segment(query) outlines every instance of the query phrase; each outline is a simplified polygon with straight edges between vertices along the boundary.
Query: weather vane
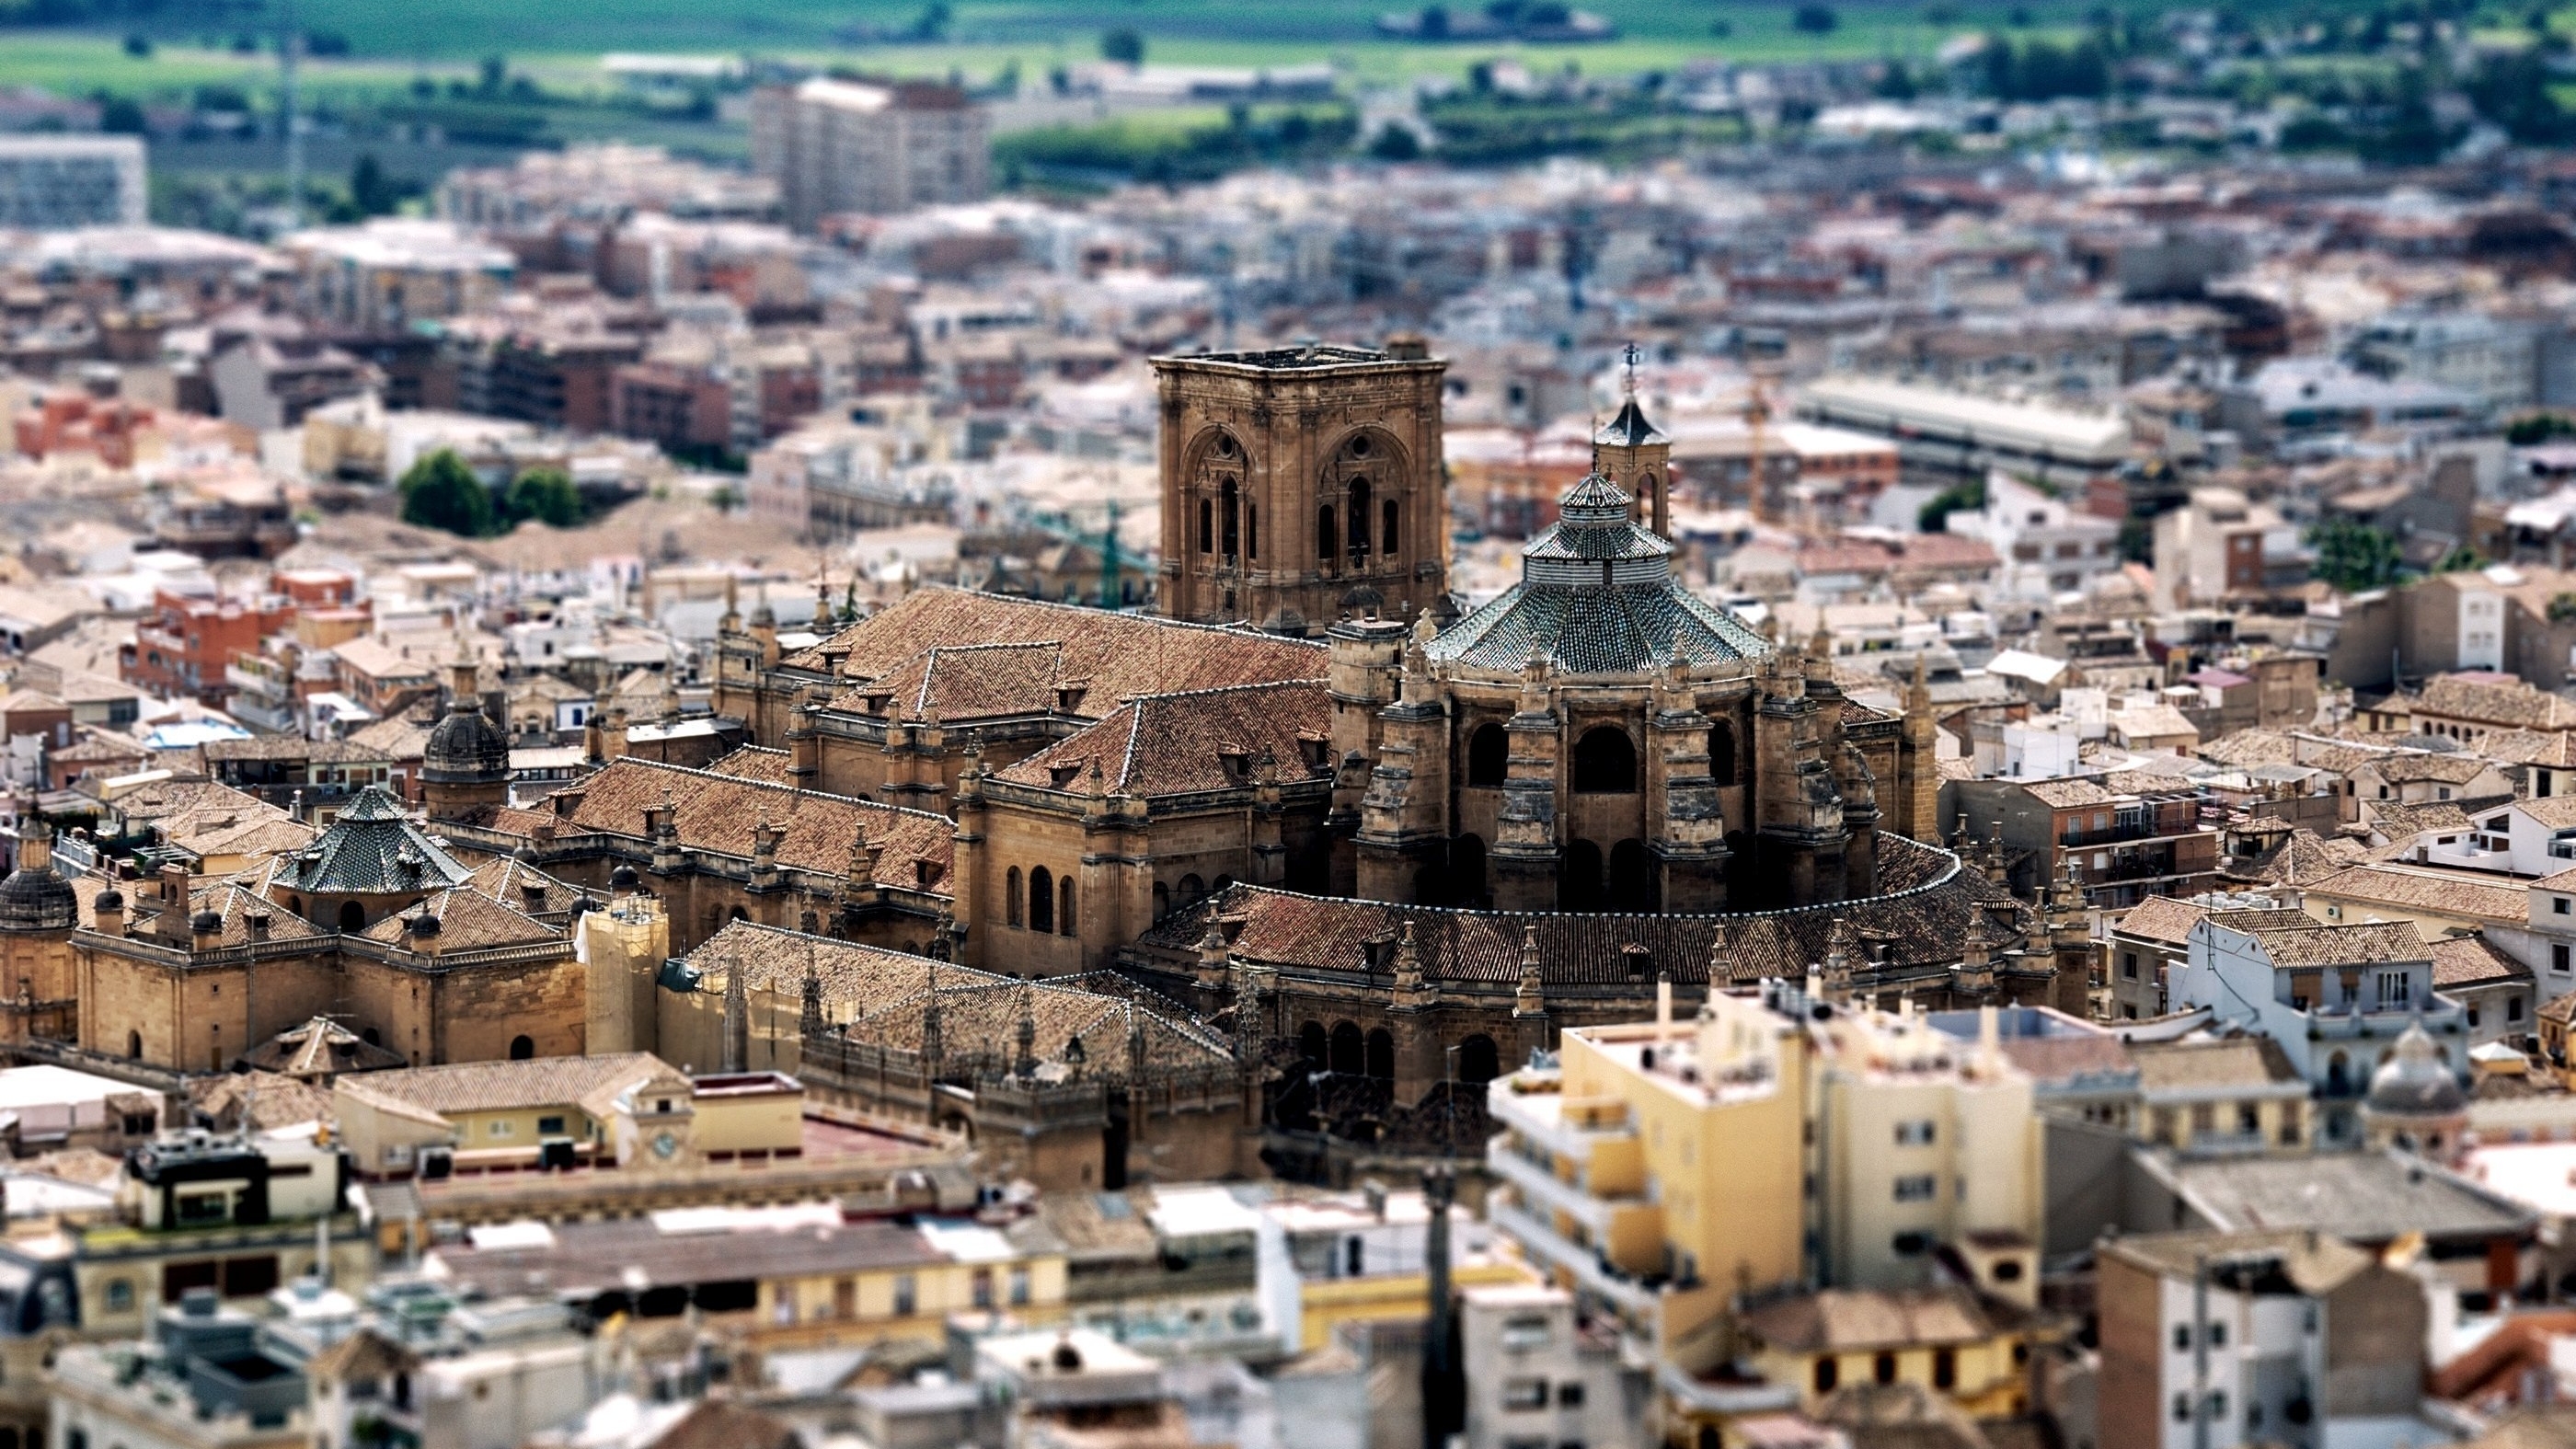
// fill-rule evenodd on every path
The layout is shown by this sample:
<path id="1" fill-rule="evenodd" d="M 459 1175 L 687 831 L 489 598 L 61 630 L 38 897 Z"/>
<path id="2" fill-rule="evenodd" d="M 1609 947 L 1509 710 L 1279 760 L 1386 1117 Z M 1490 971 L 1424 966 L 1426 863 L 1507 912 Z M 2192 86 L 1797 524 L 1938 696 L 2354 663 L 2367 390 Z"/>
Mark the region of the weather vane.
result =
<path id="1" fill-rule="evenodd" d="M 1637 367 L 1642 355 L 1641 350 L 1632 340 L 1626 344 L 1622 351 L 1625 364 L 1623 387 L 1626 396 L 1634 397 L 1637 389 Z"/>

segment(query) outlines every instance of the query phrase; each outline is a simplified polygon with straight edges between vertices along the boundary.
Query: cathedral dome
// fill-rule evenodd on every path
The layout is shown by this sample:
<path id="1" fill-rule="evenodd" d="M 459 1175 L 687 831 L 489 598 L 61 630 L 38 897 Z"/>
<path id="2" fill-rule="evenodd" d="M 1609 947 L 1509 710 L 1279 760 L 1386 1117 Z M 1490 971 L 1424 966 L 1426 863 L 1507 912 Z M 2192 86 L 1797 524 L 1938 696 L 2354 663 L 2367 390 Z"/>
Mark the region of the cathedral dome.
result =
<path id="1" fill-rule="evenodd" d="M 459 695 L 427 738 L 423 752 L 423 780 L 432 783 L 469 783 L 507 780 L 510 769 L 508 742 L 480 708 L 479 701 L 469 695 Z"/>
<path id="2" fill-rule="evenodd" d="M 2418 1021 L 2399 1037 L 2392 1058 L 2375 1072 L 2365 1103 L 2365 1110 L 2375 1117 L 2448 1118 L 2465 1111 L 2467 1097 L 2436 1045 Z"/>
<path id="3" fill-rule="evenodd" d="M 1524 547 L 1522 581 L 1446 630 L 1427 647 L 1432 659 L 1500 673 L 1518 672 L 1538 653 L 1559 671 L 1578 674 L 1645 674 L 1661 668 L 1677 656 L 1697 665 L 1754 659 L 1770 654 L 1770 644 L 1735 614 L 1699 598 L 1673 576 L 1674 545 L 1633 521 L 1634 497 L 1609 478 L 1596 472 L 1577 483 L 1561 498 L 1559 520 Z"/>
<path id="4" fill-rule="evenodd" d="M 68 931 L 74 926 L 79 906 L 73 889 L 47 862 L 23 865 L 0 882 L 0 932 Z"/>

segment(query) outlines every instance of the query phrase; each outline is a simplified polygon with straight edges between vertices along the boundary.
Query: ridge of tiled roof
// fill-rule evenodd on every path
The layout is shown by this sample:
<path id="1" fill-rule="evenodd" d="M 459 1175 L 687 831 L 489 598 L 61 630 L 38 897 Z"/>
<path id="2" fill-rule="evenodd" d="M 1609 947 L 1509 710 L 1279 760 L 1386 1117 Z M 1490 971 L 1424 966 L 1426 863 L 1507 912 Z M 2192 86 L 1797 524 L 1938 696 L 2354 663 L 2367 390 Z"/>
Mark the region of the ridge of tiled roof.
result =
<path id="1" fill-rule="evenodd" d="M 1302 740 L 1329 732 L 1332 704 L 1323 682 L 1301 680 L 1225 686 L 1134 697 L 1095 723 L 998 772 L 999 779 L 1052 788 L 1056 770 L 1101 768 L 1102 789 L 1161 795 L 1230 788 L 1249 783 L 1251 776 L 1229 774 L 1222 756 L 1239 750 L 1256 763 L 1266 753 L 1282 782 L 1317 773 L 1305 762 Z"/>
<path id="2" fill-rule="evenodd" d="M 838 875 L 848 871 L 851 842 L 863 827 L 880 854 L 879 879 L 891 885 L 936 889 L 952 862 L 954 823 L 947 816 L 625 755 L 610 762 L 578 785 L 581 796 L 568 821 L 572 828 L 650 840 L 644 813 L 670 798 L 680 839 L 686 847 L 749 858 L 754 828 L 764 812 L 782 833 L 776 856 L 780 866 Z M 929 880 L 903 881 L 897 865 L 906 860 L 933 866 Z"/>
<path id="3" fill-rule="evenodd" d="M 781 659 L 782 669 L 832 673 L 842 680 L 873 680 L 892 673 L 929 648 L 984 643 L 1063 643 L 1070 674 L 1110 686 L 1113 697 L 1181 686 L 1172 674 L 1201 678 L 1323 677 L 1328 651 L 1320 641 L 1292 640 L 1239 627 L 1105 611 L 1087 606 L 1007 596 L 944 586 L 920 588 L 812 647 Z M 1175 661 L 1147 643 L 1183 641 L 1191 658 Z M 1124 668 L 1157 676 L 1131 685 L 1117 677 Z M 1225 668 L 1227 654 L 1251 656 Z"/>

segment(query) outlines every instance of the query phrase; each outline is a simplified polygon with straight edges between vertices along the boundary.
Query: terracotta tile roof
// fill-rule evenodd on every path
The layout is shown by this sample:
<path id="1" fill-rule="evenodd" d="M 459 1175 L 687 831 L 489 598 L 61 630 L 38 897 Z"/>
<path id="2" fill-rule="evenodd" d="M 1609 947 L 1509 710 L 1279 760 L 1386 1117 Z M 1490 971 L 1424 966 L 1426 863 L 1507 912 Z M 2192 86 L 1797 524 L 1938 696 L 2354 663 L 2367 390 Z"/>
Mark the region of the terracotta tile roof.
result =
<path id="1" fill-rule="evenodd" d="M 2437 989 L 2497 984 L 2532 980 L 2531 968 L 2495 947 L 2480 934 L 2437 941 L 2431 946 L 2434 984 Z"/>
<path id="2" fill-rule="evenodd" d="M 2489 759 L 2508 764 L 2535 765 L 2565 769 L 2576 768 L 2576 732 L 2552 731 L 2501 730 L 2486 734 L 2475 746 L 2476 753 Z"/>
<path id="3" fill-rule="evenodd" d="M 526 914 L 564 911 L 584 893 L 578 888 L 512 856 L 493 857 L 476 866 L 467 883 L 471 889 Z M 534 887 L 539 894 L 529 895 L 529 888 Z"/>
<path id="4" fill-rule="evenodd" d="M 848 871 L 852 842 L 863 831 L 879 851 L 878 880 L 901 887 L 931 889 L 944 880 L 951 862 L 953 822 L 942 816 L 629 757 L 616 758 L 583 782 L 569 828 L 650 840 L 645 812 L 669 799 L 675 807 L 675 826 L 683 847 L 749 858 L 756 824 L 764 816 L 783 832 L 776 856 L 781 866 L 837 875 Z"/>
<path id="5" fill-rule="evenodd" d="M 2413 921 L 2329 925 L 2298 911 L 2214 912 L 2208 923 L 2214 927 L 2238 931 L 2253 936 L 2276 968 L 2327 967 L 2430 960 L 2429 949 Z"/>
<path id="6" fill-rule="evenodd" d="M 421 941 L 407 934 L 409 919 L 425 910 L 441 923 L 435 939 L 436 951 L 478 950 L 507 946 L 567 942 L 566 934 L 478 891 L 460 888 L 434 892 L 418 906 L 388 915 L 362 933 L 368 939 L 410 950 L 425 950 Z"/>
<path id="7" fill-rule="evenodd" d="M 2515 807 L 2535 822 L 2547 828 L 2556 829 L 2576 826 L 2576 796 L 2554 796 L 2515 802 Z"/>
<path id="8" fill-rule="evenodd" d="M 2115 931 L 2180 946 L 2186 941 L 2192 928 L 2209 913 L 2207 908 L 2176 898 L 2158 896 L 2145 899 L 2122 915 L 2114 925 Z"/>
<path id="9" fill-rule="evenodd" d="M 2528 920 L 2528 887 L 2521 881 L 2500 881 L 2460 871 L 2377 863 L 2353 867 L 2308 885 L 2309 894 L 2391 907 L 2488 918 L 2520 924 Z"/>
<path id="10" fill-rule="evenodd" d="M 1066 671 L 1064 645 L 1051 642 L 974 644 L 933 647 L 862 688 L 846 691 L 832 702 L 834 708 L 865 711 L 864 698 L 872 693 L 888 695 L 888 717 L 899 719 L 936 719 L 947 722 L 1048 714 L 1060 706 L 1060 689 L 1071 690 L 1082 681 Z M 1088 702 L 1086 687 L 1076 704 Z"/>
<path id="11" fill-rule="evenodd" d="M 1085 790 L 1095 788 L 1089 772 L 1098 769 L 1097 789 L 1150 796 L 1238 788 L 1252 783 L 1266 766 L 1282 782 L 1332 770 L 1329 748 L 1320 752 L 1324 763 L 1308 766 L 1309 742 L 1329 743 L 1332 705 L 1322 682 L 1301 680 L 1141 697 L 1128 702 L 1097 723 L 998 773 L 1002 779 L 1028 784 Z"/>
<path id="12" fill-rule="evenodd" d="M 2258 1089 L 2300 1081 L 2299 1075 L 2277 1042 L 2259 1035 L 2226 1038 L 2130 1044 L 2128 1049 L 2139 1070 L 2141 1090 L 2147 1093 L 2179 1093 L 2220 1089 Z"/>
<path id="13" fill-rule="evenodd" d="M 2289 734 L 2277 731 L 2249 728 L 2203 741 L 2194 748 L 2201 759 L 2242 768 L 2298 763 L 2298 742 Z"/>
<path id="14" fill-rule="evenodd" d="M 705 766 L 710 773 L 777 784 L 788 783 L 793 757 L 789 751 L 745 745 Z"/>
<path id="15" fill-rule="evenodd" d="M 2366 860 L 2370 853 L 2363 843 L 2340 837 L 2328 839 L 2303 826 L 2294 828 L 2277 844 L 2241 865 L 2232 873 L 2239 877 L 2277 884 L 2304 885 Z"/>
<path id="16" fill-rule="evenodd" d="M 2477 755 L 2464 753 L 2442 754 L 2409 754 L 2389 755 L 2380 759 L 2374 771 L 2379 778 L 2393 784 L 2422 782 L 2457 785 L 2464 784 L 2494 767 L 2493 763 Z"/>
<path id="17" fill-rule="evenodd" d="M 245 1103 L 249 1106 L 252 1130 L 276 1129 L 307 1122 L 336 1120 L 330 1092 L 309 1082 L 279 1073 L 254 1069 L 247 1072 L 192 1076 L 187 1080 L 188 1109 L 194 1115 L 228 1130 L 241 1126 L 240 1114 Z"/>
<path id="18" fill-rule="evenodd" d="M 2057 808 L 2077 807 L 2111 803 L 2116 797 L 2096 783 L 2087 779 L 2054 779 L 2029 783 L 2023 786 L 2025 793 L 2044 804 Z"/>
<path id="19" fill-rule="evenodd" d="M 892 676 L 933 648 L 1002 644 L 1056 646 L 1060 681 L 1086 687 L 1083 712 L 1098 716 L 1128 696 L 1295 678 L 1321 679 L 1328 663 L 1323 645 L 1248 631 L 946 588 L 917 590 L 811 649 L 783 659 L 785 668 L 830 672 L 845 680 L 879 680 Z"/>
<path id="20" fill-rule="evenodd" d="M 460 1063 L 372 1073 L 339 1081 L 334 1090 L 370 1101 L 398 1104 L 440 1116 L 609 1101 L 619 1093 L 657 1077 L 678 1077 L 678 1071 L 650 1053 L 637 1052 L 591 1056 L 542 1057 L 524 1060 Z"/>
<path id="21" fill-rule="evenodd" d="M 2518 681 L 2502 683 L 2444 675 L 2428 680 L 2417 697 L 2415 712 L 2516 729 L 2562 731 L 2576 729 L 2576 703 Z"/>
<path id="22" fill-rule="evenodd" d="M 1835 922 L 1849 924 L 1864 974 L 1881 947 L 1891 969 L 1951 964 L 1974 911 L 1986 914 L 1988 938 L 2001 946 L 2033 930 L 2037 914 L 1974 870 L 1948 874 L 1952 857 L 1899 838 L 1882 836 L 1882 896 L 1855 903 L 1743 915 L 1580 915 L 1467 911 L 1304 895 L 1242 884 L 1158 922 L 1138 942 L 1144 952 L 1194 956 L 1211 914 L 1228 925 L 1237 959 L 1277 967 L 1340 972 L 1368 971 L 1373 945 L 1380 958 L 1410 924 L 1427 975 L 1435 979 L 1516 984 L 1524 929 L 1536 930 L 1543 982 L 1564 985 L 1634 983 L 1661 967 L 1678 984 L 1705 984 L 1718 928 L 1724 928 L 1732 982 L 1802 976 L 1825 958 Z"/>
<path id="23" fill-rule="evenodd" d="M 287 909 L 283 902 L 274 898 L 266 879 L 277 863 L 273 860 L 251 870 L 192 892 L 189 905 L 191 918 L 212 911 L 222 919 L 219 943 L 223 946 L 247 945 L 252 939 L 248 918 L 264 913 L 268 918 L 267 938 L 273 940 L 317 938 L 327 934 Z"/>
<path id="24" fill-rule="evenodd" d="M 1792 1353 L 1970 1345 L 1985 1340 L 1998 1330 L 1993 1319 L 1970 1290 L 1954 1287 L 1898 1290 L 1830 1289 L 1795 1295 L 1752 1309 L 1743 1316 L 1746 1330 L 1768 1345 Z"/>

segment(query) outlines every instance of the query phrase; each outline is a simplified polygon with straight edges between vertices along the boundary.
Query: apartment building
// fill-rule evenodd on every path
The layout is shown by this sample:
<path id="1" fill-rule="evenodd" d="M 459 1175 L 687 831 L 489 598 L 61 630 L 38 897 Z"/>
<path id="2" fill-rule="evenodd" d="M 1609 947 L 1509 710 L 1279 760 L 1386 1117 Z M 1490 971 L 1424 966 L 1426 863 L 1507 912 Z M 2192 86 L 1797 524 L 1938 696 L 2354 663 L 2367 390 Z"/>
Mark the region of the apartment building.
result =
<path id="1" fill-rule="evenodd" d="M 799 231 L 812 231 L 824 217 L 843 213 L 891 214 L 924 206 L 976 201 L 989 191 L 989 118 L 985 109 L 957 86 L 915 81 L 866 82 L 817 77 L 791 87 L 767 87 L 753 94 L 750 144 L 755 172 L 779 183 L 786 220 Z"/>
<path id="2" fill-rule="evenodd" d="M 2342 1240 L 2311 1230 L 2168 1233 L 2107 1238 L 2099 1246 L 2100 1424 L 2126 1426 L 2123 1443 L 2169 1449 L 2240 1443 L 2278 1443 L 2305 1449 L 2344 1444 L 2434 1443 L 2448 1439 L 2420 1418 L 2428 1308 L 2424 1290 L 2412 1275 Z"/>
<path id="3" fill-rule="evenodd" d="M 2465 1011 L 2435 989 L 2433 953 L 2412 921 L 2329 924 L 2301 910 L 2214 911 L 2190 928 L 2187 963 L 2171 980 L 2174 1006 L 2208 1008 L 2218 1023 L 2236 1026 L 2272 1040 L 2315 1095 L 2321 1120 L 2311 1129 L 2320 1145 L 2351 1146 L 2361 1141 L 2358 1109 L 2372 1071 L 2410 1024 L 2420 1019 L 2446 1046 L 2444 1055 L 2455 1072 L 2466 1068 Z"/>
<path id="4" fill-rule="evenodd" d="M 2122 566 L 2118 551 L 2119 523 L 2081 511 L 2062 500 L 1998 471 L 1988 475 L 1985 503 L 1979 508 L 1953 511 L 1946 519 L 1946 531 L 1980 540 L 1992 548 L 1998 560 L 1993 582 L 1998 596 L 2029 603 L 2043 603 L 2060 594 L 2083 591 L 2094 580 L 2117 571 Z"/>
<path id="5" fill-rule="evenodd" d="M 2032 1275 L 2040 1224 L 2040 1140 L 2031 1080 L 2004 1056 L 1997 1018 L 1984 1012 L 1974 1044 L 1948 1036 L 1921 1014 L 1867 1010 L 1819 987 L 1773 983 L 1759 996 L 1713 995 L 1696 1018 L 1566 1030 L 1556 1070 L 1525 1070 L 1494 1082 L 1488 1107 L 1502 1128 L 1487 1163 L 1507 1192 L 1488 1202 L 1491 1218 L 1552 1281 L 1651 1343 L 1678 1342 L 1710 1326 L 1733 1295 L 1813 1282 L 1832 1287 L 1911 1289 L 1931 1286 L 1940 1250 L 1971 1243 L 1983 1289 Z"/>
<path id="6" fill-rule="evenodd" d="M 87 227 L 142 226 L 146 221 L 148 195 L 145 143 L 138 137 L 86 135 L 0 135 L 0 229 L 59 230 Z"/>

